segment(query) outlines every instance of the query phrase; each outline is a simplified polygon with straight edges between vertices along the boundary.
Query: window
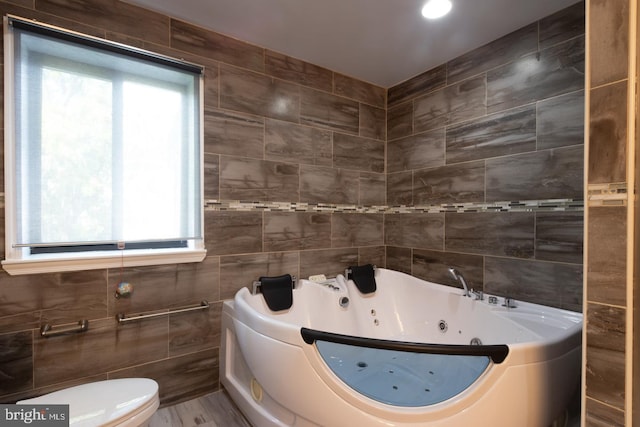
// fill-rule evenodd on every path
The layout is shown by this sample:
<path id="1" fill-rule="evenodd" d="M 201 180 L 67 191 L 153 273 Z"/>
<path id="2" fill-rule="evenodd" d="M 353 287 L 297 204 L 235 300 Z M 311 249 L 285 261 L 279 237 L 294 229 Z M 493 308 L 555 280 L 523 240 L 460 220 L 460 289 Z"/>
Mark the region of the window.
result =
<path id="1" fill-rule="evenodd" d="M 200 261 L 204 258 L 202 182 L 202 122 L 201 91 L 202 69 L 194 65 L 14 17 L 6 17 L 5 22 L 5 166 L 6 256 L 3 267 L 12 274 L 151 264 Z"/>

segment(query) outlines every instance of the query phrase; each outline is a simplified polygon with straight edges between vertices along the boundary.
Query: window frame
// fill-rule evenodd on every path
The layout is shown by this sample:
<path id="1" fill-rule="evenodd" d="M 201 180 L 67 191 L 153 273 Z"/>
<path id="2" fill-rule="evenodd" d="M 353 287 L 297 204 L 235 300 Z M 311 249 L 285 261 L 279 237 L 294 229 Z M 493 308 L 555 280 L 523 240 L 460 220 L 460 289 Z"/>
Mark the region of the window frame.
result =
<path id="1" fill-rule="evenodd" d="M 204 94 L 203 67 L 150 52 L 112 42 L 12 15 L 3 16 L 4 29 L 4 110 L 5 130 L 4 134 L 5 220 L 5 258 L 2 262 L 2 267 L 11 275 L 127 267 L 199 262 L 205 258 L 206 252 L 204 244 Z M 59 34 L 61 39 L 69 38 L 86 41 L 89 46 L 127 54 L 131 56 L 164 63 L 168 63 L 190 69 L 199 69 L 198 104 L 198 158 L 199 200 L 199 224 L 200 238 L 189 240 L 186 247 L 132 249 L 123 249 L 122 244 L 117 244 L 115 249 L 32 254 L 29 247 L 16 246 L 19 218 L 17 213 L 16 174 L 16 106 L 15 102 L 16 90 L 14 79 L 15 73 L 13 22 Z"/>

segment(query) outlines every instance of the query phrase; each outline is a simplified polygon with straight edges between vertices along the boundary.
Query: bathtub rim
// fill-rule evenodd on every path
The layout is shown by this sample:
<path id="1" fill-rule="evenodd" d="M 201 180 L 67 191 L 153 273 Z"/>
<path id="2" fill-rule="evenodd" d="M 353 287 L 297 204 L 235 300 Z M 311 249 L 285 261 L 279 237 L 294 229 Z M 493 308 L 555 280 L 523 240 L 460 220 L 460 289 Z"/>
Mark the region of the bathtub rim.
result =
<path id="1" fill-rule="evenodd" d="M 559 357 L 573 349 L 582 345 L 582 329 L 584 319 L 582 313 L 522 301 L 518 300 L 519 308 L 510 310 L 502 307 L 491 307 L 491 314 L 508 323 L 517 325 L 527 330 L 538 339 L 520 342 L 507 342 L 497 343 L 491 345 L 505 345 L 509 348 L 507 358 L 510 364 L 523 364 L 541 362 Z M 231 317 L 239 319 L 245 324 L 262 334 L 287 343 L 298 346 L 301 340 L 301 328 L 318 329 L 303 325 L 298 325 L 277 317 L 278 313 L 263 313 L 256 309 L 247 300 L 251 298 L 262 298 L 261 294 L 253 295 L 244 287 L 235 293 L 234 300 L 227 300 L 224 304 L 230 303 L 235 314 Z M 523 314 L 539 313 L 550 314 L 556 316 L 568 316 L 575 319 L 573 324 L 551 338 L 547 337 L 520 324 L 514 319 Z M 420 282 L 439 292 L 445 292 L 462 298 L 466 298 L 462 289 L 451 287 L 420 279 L 402 272 L 380 268 L 378 270 L 403 276 L 414 282 Z M 418 342 L 393 338 L 393 342 L 415 342 L 419 344 L 440 344 L 435 342 Z M 373 294 L 361 295 L 365 299 L 374 298 Z M 486 301 L 471 301 L 472 304 L 486 304 Z M 299 283 L 311 282 L 302 278 Z M 333 331 L 326 331 L 332 333 L 337 333 Z M 365 338 L 378 339 L 374 337 Z"/>

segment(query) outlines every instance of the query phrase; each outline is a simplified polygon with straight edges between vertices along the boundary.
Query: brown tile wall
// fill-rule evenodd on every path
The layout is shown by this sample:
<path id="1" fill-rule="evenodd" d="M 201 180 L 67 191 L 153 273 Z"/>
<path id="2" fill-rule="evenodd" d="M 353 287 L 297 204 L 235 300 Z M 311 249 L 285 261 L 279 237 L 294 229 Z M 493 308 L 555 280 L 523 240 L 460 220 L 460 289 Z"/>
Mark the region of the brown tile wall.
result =
<path id="1" fill-rule="evenodd" d="M 147 376 L 159 381 L 162 404 L 179 402 L 218 389 L 221 302 L 262 275 L 338 273 L 350 264 L 369 263 L 385 266 L 383 215 L 205 210 L 205 239 L 208 255 L 202 263 L 22 276 L 10 276 L 0 270 L 0 402 L 9 402 L 96 379 Z M 89 0 L 39 0 L 35 1 L 0 1 L 0 12 L 14 14 L 192 61 L 205 66 L 204 190 L 206 199 L 385 205 L 386 90 L 349 77 L 119 1 Z M 213 304 L 207 312 L 192 312 L 118 325 L 115 314 L 164 310 L 198 303 L 205 299 Z M 40 325 L 73 323 L 88 318 L 89 332 L 45 339 L 38 335 Z M 135 285 L 130 299 L 114 299 L 115 285 L 123 279 Z M 2 210 L 0 229 L 4 233 L 4 214 Z"/>
<path id="2" fill-rule="evenodd" d="M 394 205 L 460 204 L 553 199 L 583 200 L 585 23 L 584 2 L 578 3 L 389 89 L 387 117 L 387 204 Z M 582 281 L 583 215 L 581 211 L 550 211 L 523 212 L 472 212 L 437 214 L 425 213 L 387 215 L 385 219 L 385 243 L 387 247 L 387 266 L 433 281 L 455 285 L 446 273 L 446 266 L 455 266 L 475 288 L 524 300 L 580 311 L 582 307 Z"/>
<path id="3" fill-rule="evenodd" d="M 626 0 L 591 0 L 588 4 L 591 33 L 588 39 L 590 80 L 586 86 L 590 94 L 587 179 L 588 200 L 586 205 L 587 213 L 586 301 L 585 306 L 586 323 L 585 400 L 585 426 L 620 426 L 631 425 L 631 409 L 627 405 L 629 372 L 633 370 L 626 362 L 632 349 L 626 346 L 626 336 L 634 328 L 627 321 L 627 314 L 634 302 L 627 300 L 627 288 L 634 285 L 628 282 L 626 271 L 629 262 L 634 262 L 627 255 L 627 242 L 633 235 L 633 224 L 627 223 L 628 207 L 626 192 L 610 203 L 602 202 L 591 196 L 607 186 L 627 189 L 628 140 L 636 135 L 628 135 L 627 93 L 629 82 L 629 56 L 630 2 Z"/>
<path id="4" fill-rule="evenodd" d="M 205 199 L 299 202 L 360 205 L 409 205 L 582 197 L 582 148 L 584 41 L 584 12 L 581 4 L 551 16 L 388 90 L 119 1 L 87 0 L 0 0 L 0 10 L 189 60 L 205 65 Z M 208 256 L 203 263 L 11 277 L 0 271 L 0 402 L 9 402 L 87 381 L 144 375 L 159 380 L 163 405 L 181 401 L 218 389 L 221 302 L 261 275 L 293 274 L 302 277 L 320 273 L 335 275 L 351 264 L 374 263 L 453 285 L 443 266 L 452 265 L 464 273 L 473 287 L 514 297 L 577 310 L 582 308 L 582 212 L 396 214 L 205 211 L 205 237 Z M 205 300 L 213 303 L 208 312 L 193 312 L 119 326 L 115 320 L 116 313 L 164 310 Z M 39 325 L 75 322 L 83 317 L 91 321 L 88 333 L 45 339 L 38 336 Z M 136 285 L 131 299 L 114 299 L 114 285 L 123 279 Z M 605 419 L 608 406 L 592 404 L 589 410 Z M 513 71 L 524 67 L 526 76 Z"/>

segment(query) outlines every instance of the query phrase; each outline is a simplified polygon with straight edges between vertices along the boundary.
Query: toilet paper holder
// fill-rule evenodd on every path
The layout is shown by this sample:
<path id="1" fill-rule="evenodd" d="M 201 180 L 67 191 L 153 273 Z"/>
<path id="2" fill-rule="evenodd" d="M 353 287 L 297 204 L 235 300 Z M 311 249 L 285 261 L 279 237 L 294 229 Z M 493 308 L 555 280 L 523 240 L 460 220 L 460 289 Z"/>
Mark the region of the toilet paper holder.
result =
<path id="1" fill-rule="evenodd" d="M 62 335 L 73 333 L 87 332 L 89 325 L 88 320 L 84 319 L 77 322 L 77 324 L 70 326 L 53 326 L 49 324 L 43 325 L 40 329 L 40 335 L 45 338 Z"/>

